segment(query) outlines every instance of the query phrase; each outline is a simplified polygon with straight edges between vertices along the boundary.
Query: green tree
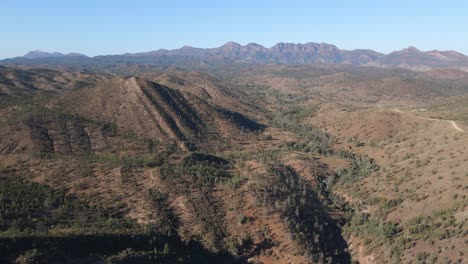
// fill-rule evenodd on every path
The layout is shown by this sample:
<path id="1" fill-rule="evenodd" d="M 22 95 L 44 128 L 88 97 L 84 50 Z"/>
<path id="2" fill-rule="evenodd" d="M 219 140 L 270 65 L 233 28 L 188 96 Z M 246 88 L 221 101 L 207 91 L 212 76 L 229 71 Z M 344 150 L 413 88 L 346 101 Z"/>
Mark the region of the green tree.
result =
<path id="1" fill-rule="evenodd" d="M 169 246 L 166 242 L 163 249 L 163 254 L 165 255 L 169 254 Z"/>

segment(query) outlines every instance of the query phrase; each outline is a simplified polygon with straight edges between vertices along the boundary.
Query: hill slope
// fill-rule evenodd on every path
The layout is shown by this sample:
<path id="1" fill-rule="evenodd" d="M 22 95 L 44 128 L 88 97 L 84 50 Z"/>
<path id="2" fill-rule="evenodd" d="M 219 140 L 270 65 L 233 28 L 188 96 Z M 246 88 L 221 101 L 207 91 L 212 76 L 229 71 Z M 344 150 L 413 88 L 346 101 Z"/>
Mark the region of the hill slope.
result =
<path id="1" fill-rule="evenodd" d="M 71 113 L 80 114 L 95 120 L 115 123 L 122 131 L 132 132 L 142 137 L 161 141 L 174 140 L 181 146 L 189 142 L 204 142 L 229 135 L 235 131 L 254 131 L 263 127 L 239 113 L 234 112 L 209 103 L 187 92 L 172 89 L 157 83 L 138 78 L 123 78 L 117 77 L 96 87 L 84 89 L 67 95 L 59 102 L 60 107 Z"/>

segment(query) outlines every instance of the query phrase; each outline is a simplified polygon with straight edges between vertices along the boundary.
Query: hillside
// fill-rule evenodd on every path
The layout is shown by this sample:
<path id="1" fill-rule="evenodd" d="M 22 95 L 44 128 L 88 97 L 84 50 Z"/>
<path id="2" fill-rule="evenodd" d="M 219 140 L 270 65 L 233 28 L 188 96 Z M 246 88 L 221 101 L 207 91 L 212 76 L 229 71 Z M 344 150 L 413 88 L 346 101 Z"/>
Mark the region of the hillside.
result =
<path id="1" fill-rule="evenodd" d="M 466 254 L 466 177 L 467 125 L 457 118 L 466 114 L 463 104 L 467 93 L 464 72 L 454 69 L 440 69 L 421 73 L 403 69 L 389 69 L 343 65 L 253 65 L 226 65 L 205 71 L 174 68 L 129 67 L 124 74 L 64 69 L 13 68 L 1 67 L 3 81 L 9 92 L 0 109 L 0 245 L 1 263 L 340 263 L 413 263 L 417 261 L 462 263 Z"/>
<path id="2" fill-rule="evenodd" d="M 409 263 L 416 258 L 438 263 L 440 261 L 463 262 L 463 255 L 467 253 L 463 246 L 466 228 L 466 179 L 467 135 L 462 124 L 456 123 L 458 129 L 449 122 L 441 119 L 429 119 L 416 115 L 415 111 L 381 107 L 377 109 L 373 108 L 341 110 L 330 108 L 319 111 L 310 121 L 338 136 L 341 142 L 338 147 L 352 150 L 353 152 L 372 157 L 380 167 L 379 171 L 361 179 L 356 184 L 351 181 L 340 183 L 335 189 L 350 204 L 362 212 L 351 220 L 348 231 L 355 248 L 359 248 L 360 261 L 366 263 L 399 261 Z M 394 225 L 394 233 L 386 238 L 382 238 L 382 225 Z"/>
<path id="3" fill-rule="evenodd" d="M 109 76 L 105 74 L 99 74 L 81 71 L 57 70 L 38 68 L 22 68 L 0 67 L 0 96 L 13 95 L 24 95 L 30 92 L 44 92 L 63 93 L 73 89 L 77 89 L 95 84 L 108 78 Z"/>
<path id="4" fill-rule="evenodd" d="M 440 78 L 436 76 L 436 71 L 424 73 L 419 73 L 402 69 L 385 69 L 366 67 L 359 67 L 347 65 L 339 66 L 324 65 L 300 66 L 278 65 L 256 65 L 243 68 L 227 67 L 226 71 L 237 73 L 237 82 L 259 89 L 271 88 L 282 94 L 302 95 L 309 98 L 320 96 L 325 97 L 329 100 L 349 100 L 359 102 L 379 102 L 393 101 L 399 103 L 406 101 L 427 101 L 435 98 L 465 94 L 468 90 L 465 81 L 466 75 L 457 70 L 444 69 L 444 73 L 453 72 L 458 74 L 457 78 Z"/>
<path id="5" fill-rule="evenodd" d="M 262 126 L 239 113 L 209 103 L 203 99 L 195 96 L 188 92 L 172 89 L 157 83 L 137 78 L 115 78 L 96 87 L 84 89 L 74 93 L 70 93 L 58 102 L 59 107 L 70 113 L 80 114 L 92 119 L 107 122 L 111 122 L 124 131 L 131 132 L 141 137 L 161 141 L 173 140 L 179 144 L 187 144 L 202 145 L 209 141 L 218 138 L 229 137 L 229 134 L 260 130 Z"/>
<path id="6" fill-rule="evenodd" d="M 304 181 L 292 166 L 280 159 L 270 160 L 261 157 L 272 151 L 286 154 L 287 147 L 281 139 L 292 136 L 273 128 L 265 131 L 263 126 L 236 112 L 221 107 L 222 100 L 206 100 L 182 89 L 173 89 L 154 82 L 134 77 L 116 77 L 93 86 L 76 89 L 53 97 L 43 105 L 25 105 L 20 102 L 3 110 L 0 138 L 1 154 L 1 173 L 7 187 L 2 190 L 0 203 L 8 211 L 2 211 L 0 246 L 3 252 L 13 245 L 16 249 L 1 256 L 4 262 L 70 262 L 86 259 L 92 260 L 149 262 L 154 259 L 170 263 L 175 257 L 189 261 L 217 259 L 229 262 L 261 261 L 272 262 L 287 258 L 296 263 L 307 263 L 311 259 L 334 259 L 349 263 L 349 256 L 339 228 L 329 216 L 327 208 L 320 204 L 314 178 Z M 110 243 L 118 237 L 117 247 L 92 249 L 82 244 L 85 240 L 91 245 Z M 233 103 L 235 99 L 224 93 L 222 97 Z M 313 215 L 314 219 L 305 220 L 300 215 Z M 54 199 L 42 201 L 43 194 Z M 303 231 L 316 235 L 303 237 Z M 30 193 L 27 199 L 23 200 L 24 193 Z M 300 196 L 297 188 L 305 189 Z M 282 186 L 280 191 L 272 186 Z"/>

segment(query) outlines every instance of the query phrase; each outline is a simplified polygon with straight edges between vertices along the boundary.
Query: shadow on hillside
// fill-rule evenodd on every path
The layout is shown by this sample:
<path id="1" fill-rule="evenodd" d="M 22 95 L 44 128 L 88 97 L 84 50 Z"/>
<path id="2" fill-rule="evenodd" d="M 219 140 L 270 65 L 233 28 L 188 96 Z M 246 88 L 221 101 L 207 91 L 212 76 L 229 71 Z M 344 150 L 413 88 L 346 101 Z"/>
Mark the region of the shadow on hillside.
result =
<path id="1" fill-rule="evenodd" d="M 185 243 L 176 237 L 172 237 L 153 235 L 143 235 L 74 235 L 62 237 L 42 236 L 34 236 L 7 238 L 0 238 L 0 263 L 14 263 L 18 256 L 22 255 L 24 260 L 29 260 L 24 263 L 102 263 L 102 260 L 107 258 L 110 263 L 241 263 L 242 261 L 226 254 L 217 254 L 206 250 L 198 242 L 191 242 Z"/>

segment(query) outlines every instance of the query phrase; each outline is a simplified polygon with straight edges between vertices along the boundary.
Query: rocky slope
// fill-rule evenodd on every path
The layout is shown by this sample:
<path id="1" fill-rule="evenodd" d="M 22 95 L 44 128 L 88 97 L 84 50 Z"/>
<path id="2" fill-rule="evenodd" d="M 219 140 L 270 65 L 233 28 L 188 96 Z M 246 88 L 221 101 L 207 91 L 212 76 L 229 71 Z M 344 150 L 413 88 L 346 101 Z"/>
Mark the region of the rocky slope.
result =
<path id="1" fill-rule="evenodd" d="M 253 131 L 263 129 L 261 125 L 241 114 L 210 103 L 200 97 L 195 96 L 191 93 L 170 88 L 157 83 L 134 77 L 130 78 L 123 78 L 118 77 L 92 88 L 83 89 L 73 93 L 68 94 L 58 102 L 59 107 L 70 113 L 79 114 L 95 120 L 115 123 L 118 128 L 145 138 L 161 141 L 173 140 L 182 146 L 188 147 L 189 142 L 202 144 L 208 141 L 242 131 Z"/>

